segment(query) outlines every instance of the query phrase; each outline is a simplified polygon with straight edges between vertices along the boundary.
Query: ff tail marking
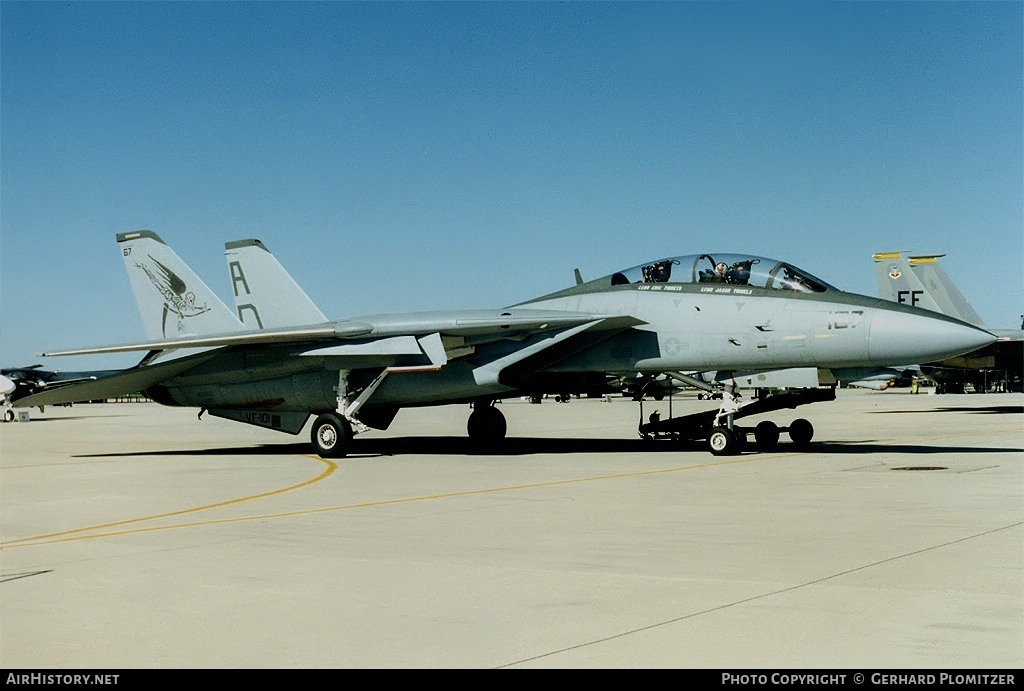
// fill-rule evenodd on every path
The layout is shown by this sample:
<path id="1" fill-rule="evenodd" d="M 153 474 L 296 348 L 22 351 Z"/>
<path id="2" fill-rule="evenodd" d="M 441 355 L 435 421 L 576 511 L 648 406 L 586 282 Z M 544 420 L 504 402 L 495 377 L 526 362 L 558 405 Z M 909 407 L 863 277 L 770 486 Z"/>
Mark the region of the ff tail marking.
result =
<path id="1" fill-rule="evenodd" d="M 878 253 L 872 255 L 876 264 L 876 276 L 879 296 L 885 299 L 934 311 L 985 328 L 983 321 L 937 261 L 944 254 L 910 255 L 902 251 Z"/>

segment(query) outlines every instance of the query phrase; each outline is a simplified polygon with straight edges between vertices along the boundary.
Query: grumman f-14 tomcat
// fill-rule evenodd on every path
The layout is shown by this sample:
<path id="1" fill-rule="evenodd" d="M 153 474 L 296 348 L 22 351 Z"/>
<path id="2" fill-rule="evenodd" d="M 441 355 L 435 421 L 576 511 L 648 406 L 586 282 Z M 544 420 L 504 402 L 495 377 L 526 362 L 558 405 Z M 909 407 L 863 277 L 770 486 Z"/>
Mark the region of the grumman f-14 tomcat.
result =
<path id="1" fill-rule="evenodd" d="M 990 332 L 951 317 L 843 291 L 789 263 L 746 254 L 700 254 L 659 259 L 588 281 L 552 293 L 499 309 L 368 315 L 330 322 L 257 239 L 226 244 L 239 319 L 154 232 L 144 230 L 116 235 L 148 336 L 146 341 L 48 353 L 55 356 L 136 351 L 147 353 L 136 366 L 93 380 L 27 396 L 15 403 L 23 407 L 90 400 L 140 391 L 164 405 L 195 407 L 221 417 L 298 435 L 315 415 L 309 434 L 314 448 L 323 457 L 341 456 L 352 450 L 354 433 L 388 428 L 401 407 L 470 403 L 469 438 L 492 447 L 506 436 L 506 419 L 494 404 L 502 399 L 556 393 L 602 394 L 623 373 L 665 375 L 694 386 L 722 391 L 721 406 L 704 414 L 641 423 L 640 434 L 706 440 L 713 454 L 738 453 L 748 433 L 733 422 L 743 416 L 835 398 L 835 378 L 842 370 L 938 360 L 976 349 L 995 340 Z M 765 420 L 753 433 L 760 448 L 771 448 L 779 439 L 779 427 Z M 770 381 L 788 381 L 789 390 L 742 400 L 740 387 L 771 386 Z M 793 442 L 809 443 L 813 429 L 805 419 L 788 427 Z"/>

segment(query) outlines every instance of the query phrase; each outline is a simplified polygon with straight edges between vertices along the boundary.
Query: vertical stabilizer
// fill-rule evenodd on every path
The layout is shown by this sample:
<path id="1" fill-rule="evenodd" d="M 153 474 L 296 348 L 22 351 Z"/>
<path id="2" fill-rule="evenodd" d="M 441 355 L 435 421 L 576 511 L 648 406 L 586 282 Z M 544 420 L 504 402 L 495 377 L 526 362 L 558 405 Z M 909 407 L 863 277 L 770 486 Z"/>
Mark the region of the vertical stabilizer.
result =
<path id="1" fill-rule="evenodd" d="M 217 334 L 243 330 L 244 326 L 226 306 L 156 233 L 146 230 L 117 234 L 117 241 L 121 249 L 130 281 L 134 292 L 147 338 L 160 339 Z"/>
<path id="2" fill-rule="evenodd" d="M 939 264 L 937 260 L 944 254 L 910 255 L 904 252 L 884 252 L 873 255 L 876 266 L 876 276 L 878 284 L 878 293 L 881 298 L 928 309 L 985 328 L 983 321 Z"/>
<path id="3" fill-rule="evenodd" d="M 226 243 L 225 250 L 238 318 L 248 327 L 258 329 L 317 324 L 329 321 L 261 241 L 252 239 Z"/>
<path id="4" fill-rule="evenodd" d="M 938 262 L 938 258 L 945 255 L 910 255 L 909 262 L 912 272 L 918 278 L 924 289 L 938 305 L 941 312 L 977 326 L 984 328 L 983 320 L 977 313 Z"/>
<path id="5" fill-rule="evenodd" d="M 919 280 L 912 272 L 906 252 L 884 252 L 874 254 L 873 258 L 876 265 L 876 275 L 878 286 L 878 294 L 881 298 L 926 309 L 937 312 L 942 312 L 941 308 L 931 295 L 925 291 Z"/>

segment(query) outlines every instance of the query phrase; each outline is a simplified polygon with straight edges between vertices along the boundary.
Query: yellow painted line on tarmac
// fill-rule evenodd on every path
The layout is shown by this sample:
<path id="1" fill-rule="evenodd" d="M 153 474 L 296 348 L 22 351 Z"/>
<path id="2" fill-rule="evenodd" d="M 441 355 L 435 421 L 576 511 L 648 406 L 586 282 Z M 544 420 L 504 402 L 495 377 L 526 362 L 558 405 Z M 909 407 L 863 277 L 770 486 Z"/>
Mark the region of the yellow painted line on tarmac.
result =
<path id="1" fill-rule="evenodd" d="M 267 493 L 191 509 L 26 538 L 0 543 L 0 548 L 34 546 L 177 529 L 304 516 L 331 512 L 361 509 L 437 500 L 542 488 L 564 485 L 665 474 L 712 467 L 781 459 L 801 455 L 805 452 L 766 456 L 750 456 L 727 460 L 662 469 L 550 481 L 537 483 L 479 489 L 429 495 L 384 500 L 271 514 L 209 520 L 161 526 L 144 527 L 98 533 L 94 531 L 196 512 L 283 493 L 323 479 L 335 471 L 336 464 L 319 477 L 301 484 Z"/>
<path id="2" fill-rule="evenodd" d="M 94 536 L 82 536 L 78 534 L 99 530 L 199 512 L 261 499 L 286 493 L 317 483 L 327 478 L 338 469 L 337 463 L 319 457 L 304 455 L 305 458 L 309 458 L 327 466 L 318 476 L 297 484 L 261 493 L 181 510 L 156 515 L 123 520 L 36 536 L 0 542 L 0 548 L 23 546 L 27 543 L 42 544 L 79 539 Z M 104 533 L 101 535 L 127 534 L 135 531 L 130 530 L 112 533 Z M 78 536 L 71 539 L 67 536 Z"/>
<path id="3" fill-rule="evenodd" d="M 104 532 L 96 531 L 197 512 L 269 497 L 313 484 L 331 475 L 337 468 L 337 464 L 314 456 L 305 456 L 329 465 L 328 469 L 318 477 L 300 484 L 264 493 L 190 509 L 15 540 L 0 543 L 0 548 L 32 546 L 187 528 L 276 519 L 405 504 L 567 485 L 665 474 L 723 466 L 785 459 L 808 455 L 815 451 L 812 449 L 780 454 L 743 456 L 731 459 L 661 469 L 549 481 L 545 482 L 478 489 L 318 508 L 279 513 L 217 519 L 160 526 L 142 527 Z M 961 432 L 930 439 L 946 439 L 967 436 L 1020 432 L 1019 427 L 1014 429 Z M 897 448 L 900 442 L 880 442 Z"/>

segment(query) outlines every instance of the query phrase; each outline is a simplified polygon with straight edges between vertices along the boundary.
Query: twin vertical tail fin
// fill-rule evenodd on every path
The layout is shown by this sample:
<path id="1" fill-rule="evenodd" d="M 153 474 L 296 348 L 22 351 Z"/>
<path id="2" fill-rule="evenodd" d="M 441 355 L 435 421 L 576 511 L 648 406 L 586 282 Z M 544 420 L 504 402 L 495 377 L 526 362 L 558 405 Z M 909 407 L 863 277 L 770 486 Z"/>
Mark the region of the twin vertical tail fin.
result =
<path id="1" fill-rule="evenodd" d="M 225 243 L 225 251 L 238 317 L 248 328 L 259 329 L 318 324 L 329 321 L 261 241 L 253 239 Z"/>
<path id="2" fill-rule="evenodd" d="M 226 306 L 156 233 L 146 230 L 118 234 L 117 238 L 142 319 L 147 338 L 158 340 L 225 333 L 244 330 L 244 326 Z"/>
<path id="3" fill-rule="evenodd" d="M 938 262 L 938 258 L 945 255 L 910 255 L 908 261 L 912 272 L 918 279 L 924 289 L 940 307 L 940 311 L 945 314 L 982 328 L 986 328 L 982 319 Z"/>
<path id="4" fill-rule="evenodd" d="M 908 255 L 903 252 L 886 252 L 874 254 L 879 296 L 892 301 L 909 304 L 950 316 L 986 329 L 981 318 L 937 261 L 942 255 Z"/>

